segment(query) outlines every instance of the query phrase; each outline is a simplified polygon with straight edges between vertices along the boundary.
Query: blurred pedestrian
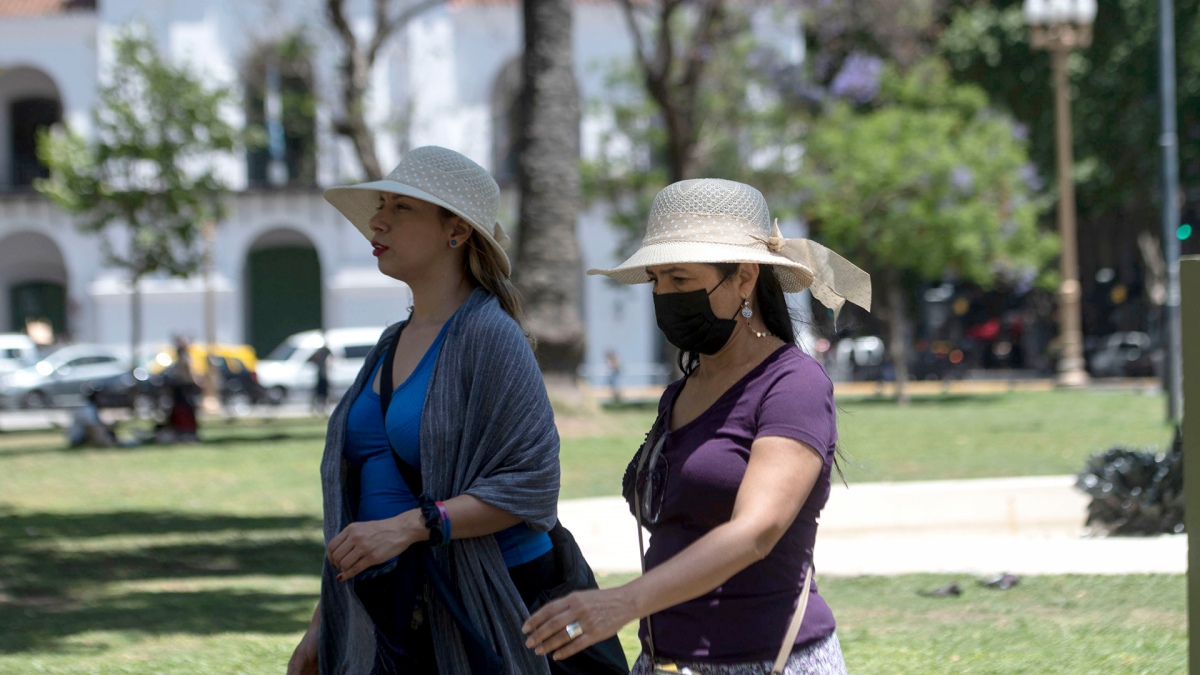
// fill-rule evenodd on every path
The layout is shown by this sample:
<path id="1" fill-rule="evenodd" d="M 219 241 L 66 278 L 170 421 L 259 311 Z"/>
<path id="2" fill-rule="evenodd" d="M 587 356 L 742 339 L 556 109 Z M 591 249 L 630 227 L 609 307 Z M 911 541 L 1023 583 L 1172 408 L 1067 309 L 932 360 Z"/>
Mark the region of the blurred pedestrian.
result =
<path id="1" fill-rule="evenodd" d="M 870 307 L 870 277 L 834 253 L 806 239 L 784 239 L 776 225 L 772 231 L 765 199 L 755 188 L 726 180 L 687 180 L 667 187 L 654 200 L 642 248 L 616 269 L 591 270 L 623 283 L 652 283 L 657 324 L 679 352 L 683 377 L 669 386 L 660 400 L 658 420 L 626 470 L 623 491 L 638 522 L 650 531 L 650 544 L 643 554 L 644 575 L 611 589 L 573 593 L 538 610 L 525 625 L 535 651 L 565 658 L 640 618 L 641 652 L 632 673 L 675 672 L 738 674 L 776 673 L 822 675 L 846 673 L 832 613 L 812 582 L 817 519 L 830 494 L 837 438 L 833 385 L 820 364 L 800 349 L 784 293 L 810 289 L 814 297 L 836 310 L 847 301 Z"/>
<path id="2" fill-rule="evenodd" d="M 559 480 L 559 443 L 545 386 L 521 323 L 520 301 L 503 248 L 507 238 L 496 221 L 500 193 L 491 175 L 466 157 L 439 147 L 413 149 L 385 180 L 326 191 L 326 198 L 370 239 L 381 273 L 407 283 L 413 296 L 410 318 L 387 329 L 331 417 L 322 467 L 327 552 L 319 605 L 289 664 L 288 673 L 499 673 L 513 675 L 628 672 L 623 653 L 615 638 L 572 660 L 552 663 L 525 648 L 521 624 L 542 602 L 575 588 L 595 587 L 595 581 L 568 533 L 555 523 Z"/>
<path id="3" fill-rule="evenodd" d="M 329 380 L 329 362 L 333 354 L 327 345 L 327 341 L 322 333 L 322 344 L 308 360 L 315 365 L 315 382 L 311 406 L 312 411 L 324 415 L 328 410 Z"/>
<path id="4" fill-rule="evenodd" d="M 167 418 L 170 440 L 178 442 L 196 442 L 198 433 L 198 421 L 196 411 L 196 395 L 199 389 L 189 350 L 189 345 L 186 339 L 181 336 L 175 339 L 175 359 L 168 378 L 171 392 L 171 408 Z"/>
<path id="5" fill-rule="evenodd" d="M 619 381 L 621 370 L 621 363 L 620 358 L 616 351 L 611 349 L 606 352 L 606 365 L 612 401 L 615 404 L 620 404 L 621 400 L 621 394 L 619 386 Z"/>

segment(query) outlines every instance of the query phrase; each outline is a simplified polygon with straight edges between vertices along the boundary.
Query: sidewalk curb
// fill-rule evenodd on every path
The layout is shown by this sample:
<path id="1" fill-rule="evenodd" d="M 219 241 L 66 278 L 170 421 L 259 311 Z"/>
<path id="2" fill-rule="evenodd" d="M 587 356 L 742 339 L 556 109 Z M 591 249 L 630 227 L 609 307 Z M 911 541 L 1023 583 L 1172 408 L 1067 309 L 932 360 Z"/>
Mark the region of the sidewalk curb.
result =
<path id="1" fill-rule="evenodd" d="M 816 547 L 816 565 L 824 576 L 889 575 L 917 573 L 984 574 L 1003 572 L 1018 574 L 1177 574 L 1187 572 L 1187 536 L 1086 538 L 1082 535 L 1088 497 L 1074 488 L 1074 476 L 1042 476 L 992 479 L 853 484 L 849 488 L 837 485 L 822 516 Z M 594 570 L 599 573 L 634 573 L 640 571 L 636 526 L 622 497 L 613 496 L 561 501 L 559 507 L 560 520 L 574 534 Z"/>

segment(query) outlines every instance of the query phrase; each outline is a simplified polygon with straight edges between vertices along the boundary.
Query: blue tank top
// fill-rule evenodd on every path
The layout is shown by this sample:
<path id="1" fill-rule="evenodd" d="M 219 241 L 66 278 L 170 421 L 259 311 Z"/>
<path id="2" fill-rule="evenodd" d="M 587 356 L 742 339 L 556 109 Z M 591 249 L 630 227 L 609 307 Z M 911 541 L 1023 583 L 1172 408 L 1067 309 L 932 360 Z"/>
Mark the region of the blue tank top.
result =
<path id="1" fill-rule="evenodd" d="M 347 462 L 360 472 L 360 493 L 356 520 L 360 521 L 383 520 L 415 508 L 419 505 L 400 474 L 392 455 L 393 446 L 401 459 L 415 468 L 420 468 L 420 425 L 433 368 L 444 339 L 448 321 L 411 375 L 394 390 L 385 425 L 381 412 L 380 395 L 373 391 L 372 385 L 386 355 L 375 364 L 367 385 L 353 403 L 348 416 L 344 456 Z M 550 551 L 552 546 L 547 533 L 534 531 L 522 522 L 494 534 L 507 567 L 513 567 L 533 560 Z"/>

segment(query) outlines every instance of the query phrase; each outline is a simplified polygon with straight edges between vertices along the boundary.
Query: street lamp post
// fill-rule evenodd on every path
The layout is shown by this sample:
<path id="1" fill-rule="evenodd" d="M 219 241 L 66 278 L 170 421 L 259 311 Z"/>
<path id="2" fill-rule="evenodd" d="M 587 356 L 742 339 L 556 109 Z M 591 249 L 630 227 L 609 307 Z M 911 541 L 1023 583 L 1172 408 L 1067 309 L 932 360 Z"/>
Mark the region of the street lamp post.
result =
<path id="1" fill-rule="evenodd" d="M 1088 377 L 1084 367 L 1081 321 L 1081 290 L 1078 271 L 1075 195 L 1072 174 L 1072 136 L 1070 115 L 1069 86 L 1066 71 L 1067 56 L 1071 50 L 1088 46 L 1091 41 L 1091 27 L 1096 14 L 1096 0 L 1025 0 L 1024 17 L 1031 28 L 1033 48 L 1048 50 L 1052 57 L 1055 103 L 1057 177 L 1059 190 L 1058 219 L 1062 249 L 1060 261 L 1059 318 L 1061 353 L 1058 365 L 1057 384 L 1064 387 L 1079 387 L 1087 384 Z"/>

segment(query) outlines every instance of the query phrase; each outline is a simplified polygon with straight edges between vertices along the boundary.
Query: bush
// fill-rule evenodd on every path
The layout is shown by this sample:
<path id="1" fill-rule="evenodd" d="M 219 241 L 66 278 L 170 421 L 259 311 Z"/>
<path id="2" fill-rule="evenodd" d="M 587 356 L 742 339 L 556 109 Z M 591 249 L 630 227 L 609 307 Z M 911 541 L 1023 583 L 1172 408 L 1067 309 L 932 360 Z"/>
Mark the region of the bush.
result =
<path id="1" fill-rule="evenodd" d="M 1077 478 L 1076 487 L 1093 497 L 1088 509 L 1087 525 L 1100 533 L 1123 535 L 1148 535 L 1185 532 L 1184 512 L 1182 432 L 1177 428 L 1171 448 L 1165 453 L 1156 449 L 1131 449 L 1119 446 L 1093 455 Z"/>

